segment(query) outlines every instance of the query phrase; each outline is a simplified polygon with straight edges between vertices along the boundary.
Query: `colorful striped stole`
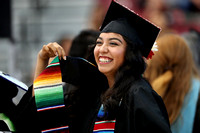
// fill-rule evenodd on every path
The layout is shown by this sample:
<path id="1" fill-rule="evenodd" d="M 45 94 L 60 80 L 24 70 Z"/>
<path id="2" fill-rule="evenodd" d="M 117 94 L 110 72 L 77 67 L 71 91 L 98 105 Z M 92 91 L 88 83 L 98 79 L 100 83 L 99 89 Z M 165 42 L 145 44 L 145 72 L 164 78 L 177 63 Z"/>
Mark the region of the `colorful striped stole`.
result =
<path id="1" fill-rule="evenodd" d="M 57 133 L 68 133 L 68 125 L 67 120 L 64 119 L 63 115 L 65 112 L 64 98 L 63 93 L 62 80 L 62 76 L 60 68 L 59 58 L 57 56 L 46 68 L 37 78 L 34 82 L 33 86 L 34 88 L 36 105 L 37 109 L 39 115 L 40 123 L 42 123 L 41 127 L 42 133 L 48 133 L 46 132 Z"/>
<path id="2" fill-rule="evenodd" d="M 115 126 L 115 122 L 117 121 L 113 120 L 106 120 L 104 121 L 96 121 L 94 126 L 93 133 L 114 133 Z"/>
<path id="3" fill-rule="evenodd" d="M 102 104 L 97 115 L 97 119 L 94 126 L 93 133 L 114 133 L 115 128 L 115 124 L 116 120 L 98 120 L 104 117 L 102 116 L 106 115 L 105 114 L 103 107 L 103 104 Z"/>

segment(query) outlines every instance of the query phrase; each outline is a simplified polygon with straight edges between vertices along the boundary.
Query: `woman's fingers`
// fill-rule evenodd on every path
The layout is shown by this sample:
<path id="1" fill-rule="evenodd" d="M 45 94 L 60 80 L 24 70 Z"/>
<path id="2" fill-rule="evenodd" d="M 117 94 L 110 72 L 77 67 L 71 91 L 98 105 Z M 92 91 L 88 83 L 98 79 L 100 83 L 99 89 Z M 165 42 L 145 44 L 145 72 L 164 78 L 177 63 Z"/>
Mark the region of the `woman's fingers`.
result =
<path id="1" fill-rule="evenodd" d="M 43 46 L 39 53 L 40 58 L 45 59 L 43 60 L 49 59 L 49 57 L 50 53 L 51 55 L 50 50 L 47 46 L 48 45 L 43 45 Z"/>
<path id="2" fill-rule="evenodd" d="M 57 51 L 56 47 L 58 46 L 55 46 L 59 44 L 53 43 L 49 43 L 50 44 L 47 44 L 48 49 L 49 48 L 50 57 L 58 56 L 57 55 Z"/>
<path id="3" fill-rule="evenodd" d="M 62 57 L 62 49 L 59 47 L 56 48 L 59 59 L 63 58 Z"/>
<path id="4" fill-rule="evenodd" d="M 65 61 L 66 59 L 66 55 L 64 49 L 62 49 L 62 57 Z"/>
<path id="5" fill-rule="evenodd" d="M 64 49 L 57 43 L 55 42 L 52 44 L 54 44 L 56 51 L 57 56 L 59 56 L 59 59 L 64 58 L 62 59 L 66 59 L 65 55 L 66 57 Z"/>
<path id="6" fill-rule="evenodd" d="M 47 50 L 48 50 L 49 56 L 50 57 L 58 56 L 60 60 L 61 58 L 66 59 L 65 55 L 65 51 L 64 50 L 58 43 L 54 42 L 55 43 L 51 43 L 47 44 L 47 48 L 44 49 Z"/>

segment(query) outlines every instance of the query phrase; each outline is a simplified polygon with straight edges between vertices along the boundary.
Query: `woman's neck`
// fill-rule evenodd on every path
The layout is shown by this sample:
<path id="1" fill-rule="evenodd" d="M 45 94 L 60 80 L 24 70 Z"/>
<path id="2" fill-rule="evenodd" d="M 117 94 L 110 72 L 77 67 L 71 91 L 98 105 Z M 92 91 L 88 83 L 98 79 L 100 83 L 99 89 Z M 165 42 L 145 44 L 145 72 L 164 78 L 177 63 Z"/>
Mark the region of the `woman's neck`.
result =
<path id="1" fill-rule="evenodd" d="M 106 75 L 108 82 L 109 88 L 112 88 L 115 82 L 115 80 L 114 76 L 110 76 Z"/>

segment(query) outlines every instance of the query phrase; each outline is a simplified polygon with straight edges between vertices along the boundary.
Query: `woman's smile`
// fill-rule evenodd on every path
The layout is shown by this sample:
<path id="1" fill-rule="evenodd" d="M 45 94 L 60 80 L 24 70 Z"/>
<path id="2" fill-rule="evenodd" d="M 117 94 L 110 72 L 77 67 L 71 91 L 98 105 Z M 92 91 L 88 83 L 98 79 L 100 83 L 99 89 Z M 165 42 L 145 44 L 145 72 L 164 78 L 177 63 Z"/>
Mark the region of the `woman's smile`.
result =
<path id="1" fill-rule="evenodd" d="M 113 59 L 105 56 L 100 56 L 99 59 L 99 64 L 110 64 L 108 63 L 112 62 Z"/>

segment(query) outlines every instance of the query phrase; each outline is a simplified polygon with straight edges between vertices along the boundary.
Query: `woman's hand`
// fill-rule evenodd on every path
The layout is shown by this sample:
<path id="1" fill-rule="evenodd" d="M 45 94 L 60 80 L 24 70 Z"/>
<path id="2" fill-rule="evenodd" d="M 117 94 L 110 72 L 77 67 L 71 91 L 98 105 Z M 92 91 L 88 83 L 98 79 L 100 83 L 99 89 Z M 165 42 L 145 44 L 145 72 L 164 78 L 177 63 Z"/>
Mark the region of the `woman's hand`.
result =
<path id="1" fill-rule="evenodd" d="M 53 43 L 49 43 L 49 44 L 43 46 L 43 47 L 40 51 L 38 55 L 40 59 L 41 58 L 43 60 L 47 60 L 52 57 L 58 56 L 60 60 L 62 57 L 65 61 L 66 59 L 65 52 L 64 50 L 58 43 L 54 42 Z"/>
<path id="2" fill-rule="evenodd" d="M 43 47 L 38 54 L 37 58 L 36 69 L 35 67 L 34 81 L 40 73 L 46 68 L 49 62 L 49 59 L 52 57 L 58 56 L 60 60 L 62 57 L 65 61 L 66 59 L 66 58 L 64 50 L 60 45 L 55 42 L 54 43 L 50 43 L 46 45 L 43 46 Z"/>

